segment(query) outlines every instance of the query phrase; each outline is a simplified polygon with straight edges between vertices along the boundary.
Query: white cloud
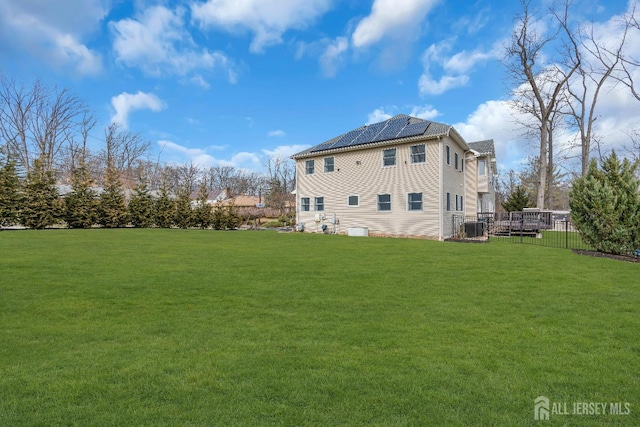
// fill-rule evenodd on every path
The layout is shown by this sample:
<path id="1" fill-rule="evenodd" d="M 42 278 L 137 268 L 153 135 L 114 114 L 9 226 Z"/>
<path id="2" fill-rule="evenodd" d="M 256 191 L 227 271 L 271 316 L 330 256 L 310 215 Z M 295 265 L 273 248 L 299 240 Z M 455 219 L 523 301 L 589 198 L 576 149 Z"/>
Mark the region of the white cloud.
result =
<path id="1" fill-rule="evenodd" d="M 471 52 L 463 51 L 457 53 L 452 56 L 447 55 L 452 48 L 456 40 L 450 39 L 429 46 L 425 51 L 422 58 L 424 67 L 424 71 L 419 79 L 418 84 L 420 94 L 425 95 L 438 95 L 454 88 L 464 86 L 468 84 L 470 80 L 470 74 L 478 63 L 483 63 L 491 59 L 495 59 L 499 56 L 500 48 L 500 42 L 496 42 L 492 48 L 488 51 L 477 49 Z M 434 68 L 440 68 L 443 72 L 439 78 L 434 77 Z"/>
<path id="2" fill-rule="evenodd" d="M 381 107 L 376 109 L 368 115 L 367 120 L 365 124 L 367 125 L 384 121 L 394 116 L 384 111 L 384 108 Z"/>
<path id="3" fill-rule="evenodd" d="M 375 109 L 373 112 L 368 114 L 367 120 L 365 124 L 367 125 L 384 121 L 404 111 L 408 111 L 408 115 L 426 120 L 432 120 L 441 114 L 436 109 L 429 105 L 405 107 L 401 109 L 394 105 Z"/>
<path id="4" fill-rule="evenodd" d="M 0 50 L 12 50 L 30 55 L 58 68 L 69 68 L 79 74 L 96 74 L 102 70 L 102 59 L 100 55 L 86 46 L 82 41 L 99 30 L 100 21 L 109 13 L 107 3 L 96 0 L 71 0 L 62 7 L 55 2 L 45 2 L 33 0 L 14 1 L 0 0 Z"/>
<path id="5" fill-rule="evenodd" d="M 269 137 L 282 137 L 286 136 L 286 133 L 282 130 L 272 130 L 274 131 L 269 131 L 268 134 Z"/>
<path id="6" fill-rule="evenodd" d="M 258 0 L 209 0 L 204 3 L 192 3 L 191 6 L 193 19 L 200 22 L 204 27 L 218 27 L 230 32 L 240 32 L 248 30 L 254 34 L 249 50 L 254 53 L 263 53 L 265 48 L 282 42 L 282 36 L 287 30 L 305 28 L 330 8 L 332 0 L 274 0 L 270 1 Z"/>
<path id="7" fill-rule="evenodd" d="M 135 94 L 124 92 L 116 96 L 112 97 L 111 102 L 115 112 L 111 119 L 112 123 L 118 123 L 127 129 L 128 125 L 128 117 L 131 112 L 136 110 L 147 109 L 156 112 L 166 108 L 166 104 L 155 95 L 150 93 L 146 93 L 139 91 Z"/>
<path id="8" fill-rule="evenodd" d="M 322 70 L 325 77 L 333 77 L 336 75 L 338 66 L 343 59 L 343 55 L 347 50 L 349 46 L 347 37 L 337 37 L 334 41 L 329 43 L 324 52 L 319 58 L 319 62 Z"/>
<path id="9" fill-rule="evenodd" d="M 222 52 L 197 47 L 190 34 L 185 28 L 184 17 L 185 11 L 181 8 L 171 10 L 163 6 L 154 6 L 146 9 L 135 19 L 127 18 L 109 24 L 114 37 L 113 47 L 118 61 L 130 67 L 139 67 L 147 74 L 155 76 L 161 76 L 165 74 L 184 76 L 194 73 L 190 80 L 195 84 L 207 88 L 208 84 L 202 75 L 195 70 L 207 70 L 211 71 L 220 70 L 227 75 L 229 83 L 235 83 L 237 79 L 237 74 L 230 59 Z"/>
<path id="10" fill-rule="evenodd" d="M 309 145 L 296 144 L 294 145 L 285 145 L 279 146 L 273 149 L 261 149 L 262 153 L 268 157 L 275 157 L 288 158 L 292 155 L 309 148 Z"/>
<path id="11" fill-rule="evenodd" d="M 181 163 L 190 163 L 198 167 L 207 168 L 215 165 L 218 161 L 212 156 L 208 154 L 202 149 L 189 148 L 168 140 L 161 140 L 157 142 L 162 148 L 163 154 L 167 154 L 169 158 Z M 167 153 L 163 153 L 166 149 Z"/>
<path id="12" fill-rule="evenodd" d="M 423 106 L 414 106 L 409 114 L 411 116 L 419 118 L 426 120 L 432 120 L 441 114 L 436 109 L 429 105 L 425 105 Z"/>
<path id="13" fill-rule="evenodd" d="M 375 0 L 372 6 L 371 14 L 360 21 L 352 35 L 352 43 L 355 48 L 363 48 L 379 42 L 383 39 L 389 37 L 395 39 L 405 40 L 414 38 L 419 31 L 421 23 L 427 14 L 440 0 L 405 0 L 401 1 L 393 0 Z"/>
<path id="14" fill-rule="evenodd" d="M 469 76 L 464 75 L 458 76 L 443 76 L 438 80 L 433 79 L 429 74 L 425 73 L 420 77 L 418 85 L 420 93 L 423 95 L 438 95 L 457 87 L 465 86 L 469 81 Z"/>

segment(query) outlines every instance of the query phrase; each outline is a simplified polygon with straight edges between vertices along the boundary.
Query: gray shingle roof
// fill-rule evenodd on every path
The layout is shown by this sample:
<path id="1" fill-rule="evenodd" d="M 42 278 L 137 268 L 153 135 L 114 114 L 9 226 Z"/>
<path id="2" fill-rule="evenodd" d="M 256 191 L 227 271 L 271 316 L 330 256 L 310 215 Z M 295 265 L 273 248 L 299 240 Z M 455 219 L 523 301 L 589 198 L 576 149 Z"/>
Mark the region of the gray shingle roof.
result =
<path id="1" fill-rule="evenodd" d="M 494 141 L 491 139 L 487 140 L 472 142 L 468 143 L 469 147 L 473 150 L 478 152 L 484 154 L 490 153 L 495 158 L 495 152 Z"/>
<path id="2" fill-rule="evenodd" d="M 332 150 L 344 150 L 369 144 L 400 140 L 422 136 L 433 137 L 440 135 L 447 135 L 452 126 L 439 123 L 432 122 L 411 116 L 400 114 L 382 122 L 363 126 L 331 139 L 298 153 L 293 155 L 292 158 L 302 157 L 309 154 Z"/>

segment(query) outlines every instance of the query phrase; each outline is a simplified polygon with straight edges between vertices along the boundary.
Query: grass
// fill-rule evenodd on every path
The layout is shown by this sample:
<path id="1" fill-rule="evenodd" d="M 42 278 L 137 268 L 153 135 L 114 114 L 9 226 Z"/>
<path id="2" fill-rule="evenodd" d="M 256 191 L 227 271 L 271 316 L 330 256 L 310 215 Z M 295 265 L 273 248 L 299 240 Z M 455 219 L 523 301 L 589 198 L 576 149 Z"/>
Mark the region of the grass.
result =
<path id="1" fill-rule="evenodd" d="M 510 243 L 521 243 L 560 248 L 578 249 L 587 250 L 594 250 L 591 246 L 582 240 L 582 238 L 579 232 L 563 231 L 543 230 L 539 237 L 526 234 L 520 235 L 519 232 L 513 232 L 511 236 L 492 236 L 491 239 L 497 243 L 505 242 Z"/>
<path id="2" fill-rule="evenodd" d="M 511 425 L 534 425 L 533 400 L 541 394 L 557 402 L 629 402 L 630 415 L 551 415 L 551 425 L 640 425 L 640 265 L 576 255 L 567 250 L 526 245 L 442 243 L 430 241 L 261 232 L 229 232 L 130 229 L 124 230 L 63 230 L 0 232 L 0 425 Z"/>

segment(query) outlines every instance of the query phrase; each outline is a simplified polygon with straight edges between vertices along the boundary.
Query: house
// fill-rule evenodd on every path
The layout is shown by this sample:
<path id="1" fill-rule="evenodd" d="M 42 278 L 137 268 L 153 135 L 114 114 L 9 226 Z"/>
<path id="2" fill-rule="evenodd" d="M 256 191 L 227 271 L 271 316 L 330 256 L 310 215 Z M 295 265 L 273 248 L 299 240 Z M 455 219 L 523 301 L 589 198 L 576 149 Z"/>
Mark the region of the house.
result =
<path id="1" fill-rule="evenodd" d="M 323 232 L 347 233 L 352 229 L 366 229 L 369 235 L 408 236 L 441 240 L 454 235 L 453 216 L 476 215 L 478 211 L 492 209 L 495 202 L 492 173 L 495 169 L 495 157 L 492 140 L 468 144 L 452 126 L 403 115 L 398 115 L 382 122 L 363 126 L 291 156 L 296 162 L 296 214 L 299 230 L 310 232 Z"/>
<path id="2" fill-rule="evenodd" d="M 221 190 L 217 190 L 211 191 L 207 193 L 207 198 L 205 203 L 209 205 L 213 205 L 217 203 L 225 200 L 229 198 L 229 189 L 225 189 Z M 195 207 L 198 203 L 200 195 L 199 191 L 190 193 L 190 197 L 191 201 L 191 205 Z"/>

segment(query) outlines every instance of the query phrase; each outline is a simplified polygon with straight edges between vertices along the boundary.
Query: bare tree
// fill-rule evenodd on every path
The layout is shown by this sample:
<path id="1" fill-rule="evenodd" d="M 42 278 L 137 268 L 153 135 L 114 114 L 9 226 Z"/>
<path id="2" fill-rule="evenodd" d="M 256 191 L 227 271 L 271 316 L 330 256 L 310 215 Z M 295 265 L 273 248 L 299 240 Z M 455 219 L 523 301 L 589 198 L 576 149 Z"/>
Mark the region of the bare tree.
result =
<path id="1" fill-rule="evenodd" d="M 106 165 L 110 165 L 116 169 L 123 180 L 127 188 L 132 188 L 136 180 L 136 165 L 148 151 L 151 144 L 150 141 L 144 139 L 141 134 L 132 132 L 121 127 L 120 124 L 114 122 L 108 126 L 105 132 L 105 147 L 102 153 L 103 160 Z"/>
<path id="2" fill-rule="evenodd" d="M 79 124 L 83 121 L 79 119 L 86 110 L 86 106 L 80 99 L 68 89 L 60 89 L 46 86 L 37 79 L 30 88 L 0 74 L 0 137 L 5 141 L 7 154 L 16 159 L 27 172 L 31 169 L 33 161 L 37 158 L 42 159 L 42 167 L 47 171 L 52 170 L 61 159 L 64 150 L 78 130 Z"/>
<path id="3" fill-rule="evenodd" d="M 538 20 L 530 8 L 528 0 L 522 0 L 523 13 L 518 17 L 510 45 L 505 46 L 506 56 L 505 65 L 515 85 L 515 107 L 520 111 L 531 116 L 538 123 L 539 139 L 539 160 L 540 164 L 538 177 L 536 207 L 544 208 L 547 182 L 548 156 L 550 124 L 560 98 L 569 80 L 579 67 L 580 59 L 576 54 L 578 47 L 573 33 L 569 27 L 568 21 L 569 1 L 565 2 L 562 14 L 552 9 L 549 14 L 555 19 L 557 26 L 554 32 L 546 36 L 539 34 L 536 30 Z M 563 47 L 559 61 L 549 64 L 542 63 L 546 46 L 560 43 Z"/>
<path id="4" fill-rule="evenodd" d="M 292 160 L 281 156 L 276 155 L 267 157 L 263 160 L 263 164 L 267 170 L 268 174 L 268 188 L 265 196 L 268 206 L 279 210 L 281 213 L 291 206 L 294 200 L 292 192 L 295 187 L 295 166 Z"/>
<path id="5" fill-rule="evenodd" d="M 585 175 L 588 169 L 594 134 L 593 126 L 597 118 L 596 109 L 599 96 L 606 82 L 621 69 L 623 69 L 623 50 L 627 37 L 629 21 L 624 20 L 621 36 L 614 46 L 603 45 L 602 41 L 596 39 L 592 24 L 583 29 L 580 34 L 580 48 L 575 53 L 575 58 L 578 62 L 578 68 L 575 77 L 567 87 L 569 99 L 567 103 L 569 108 L 568 116 L 580 134 L 581 160 L 581 175 Z"/>

